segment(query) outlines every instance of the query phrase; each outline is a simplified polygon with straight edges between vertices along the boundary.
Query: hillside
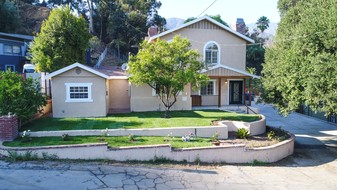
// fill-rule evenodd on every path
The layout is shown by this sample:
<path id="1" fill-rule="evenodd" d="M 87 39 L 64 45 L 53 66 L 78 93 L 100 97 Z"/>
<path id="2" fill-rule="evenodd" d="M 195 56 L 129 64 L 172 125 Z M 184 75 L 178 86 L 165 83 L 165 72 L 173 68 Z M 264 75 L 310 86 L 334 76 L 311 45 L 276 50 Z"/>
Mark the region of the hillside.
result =
<path id="1" fill-rule="evenodd" d="M 21 22 L 21 25 L 17 33 L 29 35 L 36 35 L 40 30 L 43 19 L 47 19 L 50 13 L 50 9 L 46 7 L 34 6 L 34 5 L 23 3 L 25 4 L 20 4 L 19 9 L 20 18 Z"/>

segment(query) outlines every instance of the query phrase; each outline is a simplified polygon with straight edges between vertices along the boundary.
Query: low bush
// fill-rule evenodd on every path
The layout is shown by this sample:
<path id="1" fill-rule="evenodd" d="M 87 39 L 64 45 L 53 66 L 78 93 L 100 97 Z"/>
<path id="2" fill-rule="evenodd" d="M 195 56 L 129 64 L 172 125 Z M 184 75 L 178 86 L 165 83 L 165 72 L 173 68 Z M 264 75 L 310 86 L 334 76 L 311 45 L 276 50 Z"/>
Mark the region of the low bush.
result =
<path id="1" fill-rule="evenodd" d="M 244 128 L 240 128 L 236 133 L 236 137 L 240 139 L 247 139 L 245 138 L 249 137 L 249 131 L 248 130 Z"/>

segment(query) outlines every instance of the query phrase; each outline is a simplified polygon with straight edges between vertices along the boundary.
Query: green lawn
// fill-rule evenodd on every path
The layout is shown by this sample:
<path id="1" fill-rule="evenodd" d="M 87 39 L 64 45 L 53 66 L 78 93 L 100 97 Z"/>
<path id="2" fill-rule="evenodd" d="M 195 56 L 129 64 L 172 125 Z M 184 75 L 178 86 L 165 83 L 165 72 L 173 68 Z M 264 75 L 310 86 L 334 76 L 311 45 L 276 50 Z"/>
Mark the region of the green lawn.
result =
<path id="1" fill-rule="evenodd" d="M 65 141 L 60 137 L 32 137 L 30 142 L 23 142 L 21 138 L 17 138 L 17 139 L 11 142 L 4 142 L 3 145 L 11 147 L 24 147 L 39 146 L 60 145 L 79 144 L 90 143 L 107 142 L 109 147 L 132 146 L 146 145 L 167 144 L 171 144 L 172 147 L 176 148 L 180 148 L 199 147 L 212 146 L 210 139 L 206 138 L 196 138 L 192 141 L 188 142 L 184 142 L 178 137 L 173 138 L 169 141 L 165 141 L 166 137 L 143 137 L 135 136 L 135 141 L 130 141 L 128 136 L 107 137 L 93 136 L 85 136 L 79 137 L 69 137 L 69 140 Z"/>
<path id="2" fill-rule="evenodd" d="M 43 131 L 68 130 L 95 129 L 114 129 L 123 128 L 127 129 L 136 128 L 158 128 L 192 126 L 209 126 L 213 120 L 217 120 L 222 119 L 226 120 L 247 121 L 255 121 L 261 118 L 259 115 L 240 114 L 215 110 L 204 110 L 200 111 L 171 111 L 172 118 L 168 119 L 162 118 L 164 112 L 138 112 L 122 114 L 116 114 L 101 118 L 42 118 L 31 122 L 23 126 L 20 130 Z"/>

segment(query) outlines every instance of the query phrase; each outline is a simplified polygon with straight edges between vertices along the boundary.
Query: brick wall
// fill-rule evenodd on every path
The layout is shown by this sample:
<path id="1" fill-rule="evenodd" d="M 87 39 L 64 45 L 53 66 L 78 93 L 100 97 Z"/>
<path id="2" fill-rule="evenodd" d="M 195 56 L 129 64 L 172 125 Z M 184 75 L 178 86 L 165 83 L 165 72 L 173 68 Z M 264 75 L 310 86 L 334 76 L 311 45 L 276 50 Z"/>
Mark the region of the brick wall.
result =
<path id="1" fill-rule="evenodd" d="M 15 139 L 18 135 L 18 118 L 14 115 L 9 115 L 5 116 L 0 116 L 0 141 L 11 141 Z"/>

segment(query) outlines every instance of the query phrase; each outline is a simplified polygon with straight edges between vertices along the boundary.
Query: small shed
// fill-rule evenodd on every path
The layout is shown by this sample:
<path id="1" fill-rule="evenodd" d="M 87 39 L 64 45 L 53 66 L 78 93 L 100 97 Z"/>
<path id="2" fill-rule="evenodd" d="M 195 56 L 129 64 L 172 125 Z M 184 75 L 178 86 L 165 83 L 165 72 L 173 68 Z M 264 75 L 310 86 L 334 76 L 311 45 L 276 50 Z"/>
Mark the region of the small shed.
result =
<path id="1" fill-rule="evenodd" d="M 108 82 L 109 76 L 98 71 L 94 69 L 83 65 L 79 63 L 76 63 L 56 71 L 46 76 L 47 79 L 51 79 L 52 89 L 53 99 L 52 97 L 53 111 L 53 117 L 59 118 L 66 117 L 102 117 L 107 115 L 109 109 L 108 100 Z"/>

